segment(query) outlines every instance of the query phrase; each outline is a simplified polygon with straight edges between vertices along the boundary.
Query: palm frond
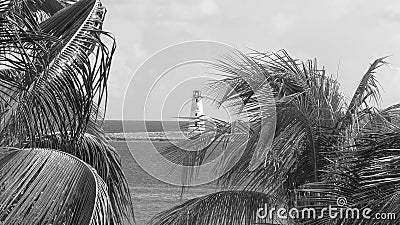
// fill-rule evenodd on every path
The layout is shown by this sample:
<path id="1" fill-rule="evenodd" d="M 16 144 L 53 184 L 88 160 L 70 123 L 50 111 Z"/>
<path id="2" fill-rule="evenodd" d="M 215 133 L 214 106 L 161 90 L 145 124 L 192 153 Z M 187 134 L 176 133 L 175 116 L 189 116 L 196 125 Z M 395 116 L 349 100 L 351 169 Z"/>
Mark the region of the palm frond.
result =
<path id="1" fill-rule="evenodd" d="M 0 171 L 0 185 L 1 189 L 0 194 L 0 221 L 5 224 L 109 224 L 110 220 L 109 216 L 111 208 L 106 185 L 93 168 L 79 159 L 68 154 L 47 149 L 37 149 L 23 150 L 7 148 L 0 148 Z"/>
<path id="2" fill-rule="evenodd" d="M 273 195 L 280 196 L 281 202 L 286 202 L 290 200 L 291 191 L 295 188 L 307 182 L 318 180 L 317 171 L 324 166 L 323 156 L 316 143 L 319 136 L 314 130 L 313 118 L 314 113 L 312 108 L 305 109 L 298 106 L 302 99 L 298 99 L 299 103 L 294 104 L 294 102 L 278 103 L 277 108 L 277 125 L 274 140 L 271 148 L 265 158 L 264 163 L 260 165 L 253 171 L 249 170 L 249 166 L 251 157 L 249 157 L 257 144 L 257 139 L 250 140 L 246 150 L 238 162 L 225 174 L 221 177 L 220 182 L 224 187 L 235 188 L 256 191 L 261 191 Z"/>
<path id="3" fill-rule="evenodd" d="M 345 197 L 347 201 L 346 207 L 356 208 L 360 210 L 367 208 L 371 209 L 370 216 L 374 216 L 377 213 L 393 213 L 397 216 L 400 212 L 398 208 L 399 195 L 400 191 L 399 186 L 400 178 L 397 164 L 398 165 L 400 158 L 400 138 L 398 130 L 384 133 L 366 132 L 361 136 L 356 138 L 356 145 L 348 147 L 347 151 L 338 151 L 337 155 L 329 160 L 333 163 L 323 171 L 328 174 L 323 181 L 318 183 L 310 183 L 303 186 L 299 191 L 298 203 L 303 207 L 315 207 L 320 210 L 331 205 L 337 207 L 336 200 L 340 197 Z M 353 224 L 376 224 L 376 220 L 362 217 L 358 218 L 337 218 L 333 221 L 327 214 L 323 219 L 312 221 L 306 221 L 310 224 L 325 224 L 330 223 Z M 395 224 L 399 222 L 399 218 L 395 218 L 389 222 Z M 382 220 L 381 224 L 387 224 L 388 221 Z"/>
<path id="4" fill-rule="evenodd" d="M 354 120 L 354 115 L 358 112 L 362 110 L 362 105 L 368 106 L 368 100 L 372 100 L 379 105 L 380 97 L 379 88 L 379 84 L 375 76 L 376 70 L 387 63 L 383 60 L 387 57 L 383 57 L 375 60 L 371 65 L 367 71 L 362 78 L 348 106 L 347 112 L 340 122 L 338 123 L 337 128 L 340 131 L 344 129 L 351 124 Z"/>
<path id="5" fill-rule="evenodd" d="M 257 216 L 257 212 L 260 208 L 271 207 L 275 205 L 274 200 L 264 193 L 243 191 L 226 191 L 224 192 L 219 192 L 193 199 L 155 216 L 148 224 L 155 225 L 168 224 L 181 225 L 185 225 L 189 224 L 194 225 L 229 224 L 254 224 L 262 222 Z M 263 222 L 270 222 L 277 221 L 275 217 L 271 219 Z"/>
<path id="6" fill-rule="evenodd" d="M 207 89 L 216 100 L 217 104 L 227 103 L 231 107 L 237 109 L 238 117 L 249 121 L 247 138 L 242 139 L 231 134 L 234 123 L 218 122 L 220 129 L 203 133 L 200 137 L 216 133 L 215 137 L 205 144 L 202 138 L 195 138 L 177 146 L 193 146 L 200 151 L 186 151 L 173 146 L 169 147 L 164 156 L 177 163 L 183 162 L 193 170 L 202 164 L 213 151 L 220 145 L 224 152 L 239 153 L 234 161 L 227 161 L 218 181 L 224 187 L 266 192 L 273 196 L 279 196 L 280 202 L 285 203 L 289 201 L 292 190 L 305 183 L 319 180 L 318 171 L 327 163 L 324 158 L 325 151 L 329 150 L 331 143 L 327 137 L 332 131 L 324 128 L 336 123 L 342 117 L 343 111 L 342 104 L 343 100 L 337 81 L 325 75 L 325 71 L 317 69 L 317 65 L 309 61 L 305 64 L 291 58 L 285 51 L 270 54 L 258 53 L 247 55 L 240 52 L 236 52 L 213 64 L 213 68 L 224 78 L 220 81 L 211 84 L 211 88 Z M 271 123 L 263 123 L 262 121 L 272 122 L 276 116 L 276 122 L 272 126 L 272 137 L 260 131 L 267 126 L 271 132 Z M 184 174 L 184 184 L 188 184 L 190 180 L 196 173 L 192 171 Z M 272 142 L 269 144 L 260 144 L 259 140 Z"/>
<path id="7" fill-rule="evenodd" d="M 382 116 L 388 121 L 393 124 L 397 126 L 398 127 L 400 127 L 400 104 L 395 104 L 381 111 Z"/>
<path id="8" fill-rule="evenodd" d="M 103 119 L 98 110 L 106 91 L 106 87 L 112 55 L 115 50 L 115 42 L 110 35 L 100 30 L 103 17 L 104 9 L 98 1 L 81 1 L 66 8 L 52 16 L 40 25 L 45 34 L 61 41 L 55 43 L 46 41 L 42 46 L 50 55 L 45 56 L 35 53 L 32 57 L 27 56 L 30 61 L 37 62 L 31 70 L 24 72 L 25 68 L 32 68 L 26 65 L 28 61 L 19 61 L 17 69 L 24 68 L 20 73 L 22 77 L 30 77 L 29 82 L 25 82 L 22 89 L 19 93 L 22 101 L 16 101 L 4 117 L 10 122 L 5 122 L 7 128 L 2 127 L 3 136 L 12 133 L 16 142 L 39 135 L 58 132 L 65 134 L 72 133 L 78 136 L 90 126 L 95 126 L 97 123 L 90 123 L 91 120 Z M 100 35 L 112 38 L 113 43 L 111 50 L 101 41 Z M 25 50 L 24 45 L 12 47 L 16 49 Z M 66 23 L 66 26 L 59 27 L 60 23 Z M 49 60 L 40 62 L 41 57 Z M 5 129 L 12 132 L 4 133 Z"/>
<path id="9" fill-rule="evenodd" d="M 127 182 L 121 167 L 121 163 L 118 155 L 112 146 L 103 138 L 86 133 L 76 140 L 72 139 L 72 137 L 65 138 L 59 135 L 51 135 L 45 136 L 33 142 L 29 141 L 26 143 L 24 147 L 29 147 L 44 148 L 57 149 L 77 157 L 91 166 L 96 170 L 100 177 L 104 180 L 108 187 L 108 195 L 111 199 L 112 213 L 112 221 L 118 224 L 125 219 L 132 223 L 134 220 L 132 202 Z"/>

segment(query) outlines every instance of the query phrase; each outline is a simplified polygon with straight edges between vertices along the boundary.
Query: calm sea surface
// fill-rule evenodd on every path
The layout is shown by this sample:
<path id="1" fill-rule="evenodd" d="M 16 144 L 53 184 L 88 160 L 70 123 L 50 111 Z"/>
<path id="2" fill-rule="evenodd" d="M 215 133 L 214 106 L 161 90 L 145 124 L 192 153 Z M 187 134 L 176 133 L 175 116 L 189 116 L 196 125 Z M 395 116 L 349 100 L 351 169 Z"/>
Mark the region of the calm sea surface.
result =
<path id="1" fill-rule="evenodd" d="M 168 209 L 189 199 L 217 191 L 213 185 L 190 188 L 181 197 L 181 187 L 169 185 L 154 178 L 148 174 L 137 164 L 128 148 L 128 144 L 134 150 L 142 151 L 149 148 L 149 142 L 136 142 L 114 141 L 112 144 L 121 156 L 123 170 L 128 180 L 134 206 L 136 220 L 138 225 L 146 224 L 154 215 L 164 210 Z M 141 121 L 129 121 L 125 123 L 125 132 L 141 132 L 146 131 L 146 127 L 147 125 L 147 131 L 152 132 L 163 130 L 159 121 L 153 121 L 147 122 L 145 127 Z M 105 121 L 105 131 L 109 133 L 122 133 L 122 125 L 121 121 Z M 176 130 L 180 127 L 174 122 L 167 122 L 163 124 L 164 126 L 164 130 Z M 167 144 L 167 142 L 155 142 L 154 145 L 161 147 Z"/>

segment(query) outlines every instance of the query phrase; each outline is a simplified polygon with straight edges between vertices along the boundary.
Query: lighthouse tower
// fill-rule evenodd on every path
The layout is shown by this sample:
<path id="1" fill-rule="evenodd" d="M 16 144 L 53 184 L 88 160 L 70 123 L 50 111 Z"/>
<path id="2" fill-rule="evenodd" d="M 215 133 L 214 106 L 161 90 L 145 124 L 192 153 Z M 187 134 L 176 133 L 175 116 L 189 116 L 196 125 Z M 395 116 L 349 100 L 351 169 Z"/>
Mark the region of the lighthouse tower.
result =
<path id="1" fill-rule="evenodd" d="M 205 130 L 205 126 L 204 117 L 203 117 L 200 119 L 197 117 L 204 116 L 203 105 L 201 93 L 199 90 L 194 90 L 193 93 L 191 109 L 190 116 L 192 118 L 194 118 L 192 123 L 189 128 L 189 131 L 203 131 Z"/>

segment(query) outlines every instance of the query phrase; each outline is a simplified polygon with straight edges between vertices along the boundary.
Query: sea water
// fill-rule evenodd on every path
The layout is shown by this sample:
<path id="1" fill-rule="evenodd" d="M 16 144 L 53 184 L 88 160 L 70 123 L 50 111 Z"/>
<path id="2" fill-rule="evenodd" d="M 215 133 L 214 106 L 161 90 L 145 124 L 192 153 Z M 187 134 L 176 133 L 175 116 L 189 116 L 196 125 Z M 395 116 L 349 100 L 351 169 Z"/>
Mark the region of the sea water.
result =
<path id="1" fill-rule="evenodd" d="M 131 143 L 124 141 L 112 141 L 111 143 L 121 157 L 122 167 L 128 182 L 135 213 L 135 217 L 138 225 L 146 224 L 156 214 L 182 203 L 190 199 L 202 196 L 216 191 L 217 190 L 214 185 L 205 185 L 198 187 L 194 187 L 190 188 L 183 193 L 181 187 L 168 184 L 161 182 L 144 171 L 138 164 L 133 157 L 127 145 L 132 146 L 137 150 L 147 150 L 149 147 L 149 143 L 144 141 L 136 141 L 135 143 Z M 122 125 L 121 121 L 105 121 L 105 131 L 109 133 L 122 133 Z M 142 132 L 146 129 L 142 126 L 143 122 L 129 121 L 128 123 L 128 132 Z M 147 123 L 147 131 L 150 127 L 150 132 L 161 131 L 161 122 L 157 121 L 152 121 Z M 172 122 L 167 126 L 167 130 L 177 130 L 176 124 Z M 167 145 L 169 143 L 164 141 L 165 142 L 157 142 L 156 145 L 159 146 Z M 164 130 L 166 130 L 165 123 L 164 124 Z"/>

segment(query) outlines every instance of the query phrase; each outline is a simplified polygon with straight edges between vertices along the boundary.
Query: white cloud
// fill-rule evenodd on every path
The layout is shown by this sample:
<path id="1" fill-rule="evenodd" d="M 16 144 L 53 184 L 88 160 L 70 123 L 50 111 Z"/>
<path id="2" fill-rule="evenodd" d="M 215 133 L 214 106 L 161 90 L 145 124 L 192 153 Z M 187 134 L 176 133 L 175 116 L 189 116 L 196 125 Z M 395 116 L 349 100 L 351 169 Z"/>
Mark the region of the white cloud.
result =
<path id="1" fill-rule="evenodd" d="M 305 59 L 317 57 L 319 64 L 325 65 L 329 73 L 335 74 L 339 58 L 341 59 L 341 67 L 339 73 L 339 79 L 342 84 L 342 91 L 351 96 L 362 75 L 372 60 L 378 57 L 393 54 L 389 59 L 399 68 L 400 59 L 400 32 L 397 28 L 400 22 L 400 1 L 390 1 L 382 3 L 365 0 L 320 1 L 316 0 L 296 1 L 275 1 L 256 0 L 249 2 L 226 0 L 168 0 L 149 0 L 145 1 L 131 0 L 119 1 L 103 0 L 109 11 L 105 23 L 105 29 L 114 33 L 117 39 L 118 47 L 110 80 L 110 107 L 109 113 L 119 114 L 120 96 L 133 72 L 146 58 L 156 51 L 169 45 L 184 41 L 196 39 L 207 39 L 225 42 L 246 51 L 246 46 L 261 51 L 274 51 L 285 48 L 296 58 Z M 398 72 L 379 71 L 378 78 L 385 90 L 383 98 L 385 106 L 398 102 L 399 90 L 398 85 L 400 77 Z"/>

